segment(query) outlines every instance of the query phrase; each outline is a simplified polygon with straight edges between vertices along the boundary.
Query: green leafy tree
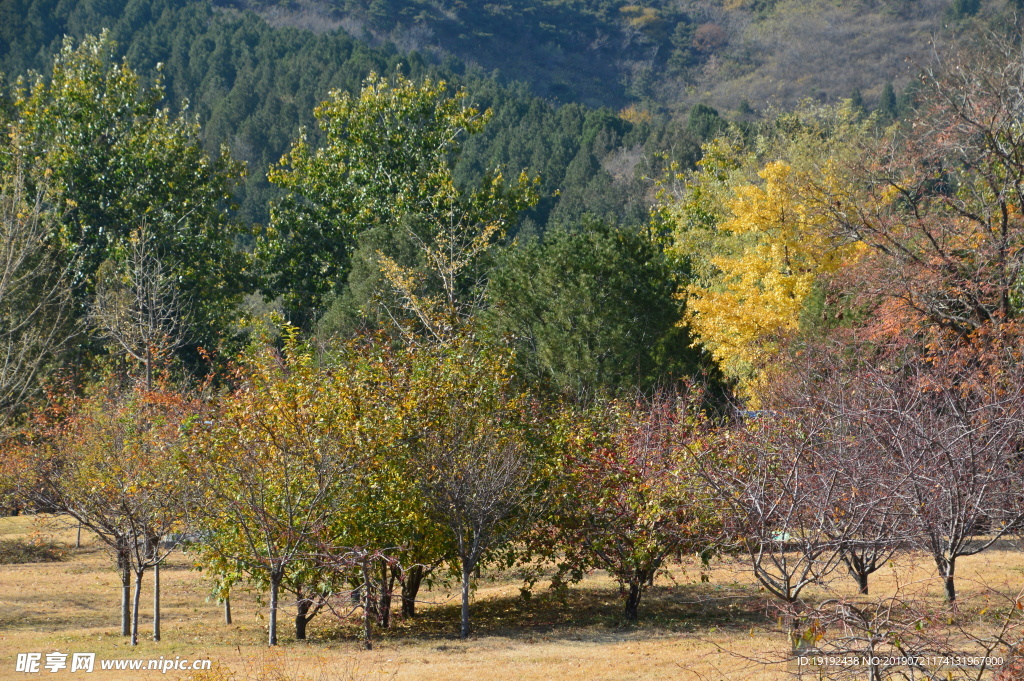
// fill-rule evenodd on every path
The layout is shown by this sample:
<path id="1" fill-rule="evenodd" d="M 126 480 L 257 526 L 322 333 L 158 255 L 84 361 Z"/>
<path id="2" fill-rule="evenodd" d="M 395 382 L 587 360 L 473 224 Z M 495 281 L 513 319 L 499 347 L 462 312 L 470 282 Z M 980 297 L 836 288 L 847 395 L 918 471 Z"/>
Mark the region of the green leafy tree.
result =
<path id="1" fill-rule="evenodd" d="M 898 116 L 898 107 L 897 98 L 892 81 L 886 82 L 879 102 L 878 111 L 884 120 L 889 121 L 895 120 Z"/>
<path id="2" fill-rule="evenodd" d="M 404 616 L 414 617 L 417 596 L 421 583 L 443 565 L 451 550 L 443 527 L 434 520 L 424 496 L 415 482 L 417 442 L 431 418 L 430 402 L 443 388 L 442 374 L 436 371 L 431 348 L 422 346 L 397 346 L 364 338 L 347 342 L 322 360 L 345 382 L 334 389 L 336 401 L 359 401 L 362 450 L 367 457 L 345 506 L 337 505 L 330 531 L 332 545 L 370 547 L 390 554 L 393 559 L 374 561 L 380 572 L 372 581 L 378 625 L 390 627 L 392 599 L 397 583 L 401 589 L 401 611 Z"/>
<path id="3" fill-rule="evenodd" d="M 287 332 L 284 355 L 271 348 L 258 349 L 245 360 L 237 390 L 224 398 L 216 411 L 205 417 L 204 427 L 195 427 L 188 463 L 189 477 L 203 493 L 203 503 L 194 510 L 207 536 L 199 547 L 203 560 L 223 586 L 244 580 L 259 588 L 270 587 L 268 644 L 278 643 L 277 618 L 282 588 L 290 589 L 302 603 L 332 591 L 334 575 L 318 568 L 325 563 L 325 548 L 334 546 L 329 532 L 336 510 L 350 489 L 361 454 L 358 405 L 335 393 L 334 373 L 317 369 L 309 352 L 298 343 L 294 328 Z M 297 627 L 303 635 L 308 609 Z"/>
<path id="4" fill-rule="evenodd" d="M 370 259 L 390 260 L 389 269 L 407 307 L 423 310 L 436 307 L 422 284 L 449 300 L 465 288 L 466 263 L 432 263 L 449 246 L 457 247 L 472 258 L 501 232 L 507 222 L 532 200 L 527 178 L 507 186 L 498 173 L 489 175 L 478 190 L 465 192 L 455 185 L 452 170 L 465 137 L 480 132 L 489 115 L 468 106 L 464 90 L 449 96 L 446 83 L 427 80 L 418 85 L 400 76 L 391 81 L 371 75 L 357 97 L 338 91 L 314 111 L 326 138 L 325 146 L 314 149 L 305 131 L 269 177 L 288 193 L 272 210 L 271 226 L 257 248 L 268 275 L 268 294 L 283 296 L 287 310 L 298 321 L 309 324 L 324 311 L 328 297 L 341 292 L 349 276 L 350 256 L 361 233 L 381 233 L 381 246 Z M 400 262 L 393 244 L 411 243 L 416 244 L 413 253 L 424 262 Z M 425 282 L 422 266 L 440 280 Z"/>
<path id="5" fill-rule="evenodd" d="M 196 343 L 213 347 L 233 319 L 233 304 L 252 286 L 245 257 L 235 242 L 246 231 L 229 216 L 232 182 L 243 174 L 242 165 L 231 160 L 225 148 L 212 160 L 201 147 L 199 123 L 159 107 L 163 94 L 159 85 L 146 89 L 139 75 L 125 63 L 113 60 L 114 46 L 107 34 L 84 39 L 77 49 L 68 38 L 55 58 L 48 78 L 38 76 L 29 83 L 19 80 L 14 92 L 12 122 L 8 125 L 12 145 L 1 152 L 6 165 L 17 155 L 37 158 L 64 206 L 58 234 L 69 262 L 75 262 L 74 285 L 79 299 L 92 297 L 99 268 L 106 260 L 123 261 L 133 228 L 145 221 L 156 247 L 183 295 L 192 301 L 190 315 Z"/>
<path id="6" fill-rule="evenodd" d="M 521 537 L 540 508 L 544 467 L 536 441 L 538 430 L 537 412 L 528 395 L 517 390 L 512 383 L 511 356 L 507 351 L 482 346 L 471 337 L 463 336 L 442 345 L 423 347 L 426 370 L 418 391 L 417 410 L 421 418 L 412 453 L 414 479 L 432 519 L 444 530 L 453 569 L 461 578 L 462 611 L 460 634 L 463 639 L 470 634 L 470 593 L 472 577 L 477 567 Z"/>
<path id="7" fill-rule="evenodd" d="M 527 239 L 505 251 L 490 278 L 488 318 L 495 333 L 511 339 L 516 348 L 518 369 L 529 380 L 549 384 L 562 393 L 581 396 L 617 392 L 635 387 L 648 388 L 701 370 L 702 354 L 693 348 L 686 329 L 680 326 L 681 308 L 675 297 L 679 283 L 669 260 L 648 236 L 628 227 L 618 228 L 603 222 L 587 221 L 577 231 L 551 230 L 541 239 Z"/>

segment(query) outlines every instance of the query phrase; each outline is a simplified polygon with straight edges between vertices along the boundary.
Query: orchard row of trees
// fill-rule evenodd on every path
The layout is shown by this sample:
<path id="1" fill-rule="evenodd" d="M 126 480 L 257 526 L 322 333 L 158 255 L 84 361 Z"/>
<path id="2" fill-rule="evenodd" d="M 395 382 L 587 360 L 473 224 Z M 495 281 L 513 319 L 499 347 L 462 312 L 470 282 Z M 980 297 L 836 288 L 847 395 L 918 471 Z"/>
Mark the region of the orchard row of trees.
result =
<path id="1" fill-rule="evenodd" d="M 270 643 L 277 642 L 276 614 L 284 593 L 294 600 L 297 638 L 304 638 L 308 621 L 326 606 L 340 609 L 359 593 L 366 618 L 388 627 L 396 588 L 404 616 L 413 616 L 423 579 L 461 579 L 463 600 L 462 636 L 468 635 L 470 583 L 481 565 L 555 564 L 556 584 L 578 579 L 592 569 L 605 569 L 622 584 L 626 619 L 635 619 L 644 590 L 682 554 L 745 553 L 757 580 L 784 605 L 798 606 L 804 589 L 845 567 L 866 595 L 870 576 L 898 552 L 918 550 L 932 557 L 954 602 L 956 562 L 1024 529 L 1024 469 L 1018 449 L 1024 426 L 1019 376 L 1013 390 L 1002 389 L 994 379 L 965 392 L 961 386 L 941 386 L 944 371 L 922 370 L 906 377 L 875 369 L 848 379 L 833 365 L 823 364 L 814 381 L 780 386 L 771 410 L 744 422 L 715 415 L 707 394 L 697 390 L 575 407 L 543 400 L 515 386 L 510 353 L 461 335 L 439 344 L 396 346 L 378 337 L 319 351 L 303 345 L 290 326 L 282 346 L 254 346 L 236 365 L 229 389 L 212 398 L 158 379 L 151 384 L 110 376 L 83 395 L 58 394 L 7 447 L 8 493 L 20 503 L 71 515 L 109 546 L 124 579 L 123 628 L 136 640 L 142 576 L 167 556 L 167 535 L 189 533 L 197 563 L 209 571 L 222 599 L 238 584 L 270 592 Z M 134 606 L 128 603 L 134 575 Z"/>
<path id="2" fill-rule="evenodd" d="M 722 415 L 701 390 L 578 406 L 539 398 L 516 385 L 511 354 L 465 335 L 399 346 L 384 338 L 366 338 L 318 351 L 301 343 L 297 329 L 287 326 L 282 343 L 255 345 L 236 364 L 227 389 L 214 394 L 173 385 L 162 371 L 151 385 L 112 374 L 84 394 L 57 394 L 4 449 L 8 501 L 70 515 L 107 544 L 123 580 L 122 629 L 136 642 L 143 576 L 152 569 L 156 637 L 159 633 L 159 566 L 173 547 L 162 539 L 187 533 L 189 552 L 213 580 L 212 594 L 227 602 L 234 587 L 269 593 L 269 642 L 278 643 L 278 614 L 284 600 L 295 613 L 295 637 L 302 640 L 314 615 L 362 608 L 367 646 L 372 626 L 390 627 L 393 608 L 413 618 L 423 582 L 456 580 L 462 584 L 462 637 L 470 633 L 470 599 L 473 576 L 492 566 L 555 571 L 554 585 L 572 583 L 596 568 L 608 571 L 621 585 L 626 620 L 637 619 L 644 591 L 683 556 L 737 555 L 785 613 L 806 618 L 805 590 L 847 571 L 867 596 L 870 576 L 900 552 L 930 555 L 953 603 L 957 561 L 1020 534 L 1024 526 L 1024 467 L 1018 447 L 1024 431 L 1024 401 L 1019 374 L 991 377 L 968 388 L 948 381 L 949 364 L 899 375 L 883 368 L 846 376 L 829 355 L 816 357 L 815 372 L 776 386 L 769 409 L 743 420 Z"/>

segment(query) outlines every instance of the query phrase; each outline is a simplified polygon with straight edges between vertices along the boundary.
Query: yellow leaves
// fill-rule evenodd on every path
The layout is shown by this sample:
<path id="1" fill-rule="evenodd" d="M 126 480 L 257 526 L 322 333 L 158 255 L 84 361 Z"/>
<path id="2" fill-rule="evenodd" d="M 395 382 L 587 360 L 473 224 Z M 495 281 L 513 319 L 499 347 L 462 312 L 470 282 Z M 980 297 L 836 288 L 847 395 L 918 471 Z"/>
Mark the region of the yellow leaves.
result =
<path id="1" fill-rule="evenodd" d="M 826 213 L 820 210 L 815 195 L 815 187 L 837 183 L 832 176 L 814 177 L 798 172 L 785 161 L 774 161 L 764 166 L 759 174 L 762 183 L 736 186 L 726 204 L 727 215 L 717 226 L 718 234 L 725 239 L 722 252 L 709 258 L 716 271 L 714 275 L 694 282 L 688 288 L 688 320 L 701 342 L 706 345 L 728 374 L 740 378 L 749 378 L 754 370 L 774 349 L 779 338 L 798 329 L 806 301 L 820 278 L 859 256 L 859 246 L 843 243 L 830 232 Z M 723 161 L 706 160 L 709 164 Z"/>

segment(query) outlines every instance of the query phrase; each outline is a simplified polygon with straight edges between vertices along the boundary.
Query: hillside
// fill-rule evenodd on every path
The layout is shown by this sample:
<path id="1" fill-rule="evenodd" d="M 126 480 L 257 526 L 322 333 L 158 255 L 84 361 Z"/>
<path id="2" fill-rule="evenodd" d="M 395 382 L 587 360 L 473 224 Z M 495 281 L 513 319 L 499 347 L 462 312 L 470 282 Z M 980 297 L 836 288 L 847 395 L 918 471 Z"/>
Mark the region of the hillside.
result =
<path id="1" fill-rule="evenodd" d="M 660 174 L 657 154 L 667 151 L 684 165 L 695 160 L 701 140 L 722 128 L 717 111 L 733 121 L 751 120 L 768 107 L 789 108 L 805 96 L 830 101 L 860 93 L 867 108 L 875 108 L 890 81 L 899 93 L 910 80 L 911 60 L 925 57 L 932 34 L 970 29 L 1011 10 L 1002 0 L 862 0 L 840 3 L 823 0 L 653 0 L 642 6 L 619 0 L 534 0 L 524 3 L 453 3 L 440 0 L 294 0 L 286 3 L 263 0 L 170 0 L 67 3 L 54 0 L 11 0 L 0 5 L 0 70 L 8 84 L 31 69 L 44 70 L 66 33 L 76 39 L 108 29 L 131 64 L 152 80 L 159 64 L 167 102 L 173 109 L 185 100 L 200 119 L 209 151 L 228 143 L 233 156 L 249 163 L 249 176 L 237 194 L 245 220 L 265 223 L 267 200 L 275 194 L 264 178 L 267 167 L 278 160 L 302 125 L 315 130 L 311 111 L 333 87 L 353 91 L 371 71 L 443 78 L 469 88 L 475 104 L 496 111 L 486 134 L 468 146 L 458 176 L 472 184 L 486 167 L 499 165 L 541 174 L 544 200 L 526 218 L 543 232 L 549 222 L 567 224 L 586 212 L 635 223 L 645 220 L 651 184 L 642 178 Z"/>
<path id="2" fill-rule="evenodd" d="M 526 81 L 543 97 L 618 108 L 637 102 L 652 110 L 685 111 L 698 102 L 741 113 L 773 105 L 787 109 L 806 96 L 832 102 L 860 91 L 869 105 L 877 102 L 887 81 L 903 87 L 912 76 L 912 62 L 926 59 L 933 38 L 999 21 L 1017 7 L 1014 0 L 857 0 L 848 3 L 825 0 L 652 0 L 638 4 L 630 0 L 534 0 L 522 3 L 452 2 L 448 0 L 296 0 L 286 3 L 263 0 L 219 0 L 227 7 L 253 10 L 273 24 L 319 30 L 341 27 L 352 35 L 375 44 L 391 43 L 401 51 L 416 51 L 439 63 L 453 59 L 501 74 L 504 79 Z"/>
<path id="3" fill-rule="evenodd" d="M 268 200 L 276 194 L 266 180 L 267 167 L 279 160 L 302 125 L 318 135 L 312 112 L 333 88 L 354 92 L 370 72 L 440 78 L 467 88 L 476 107 L 493 109 L 492 123 L 466 146 L 457 171 L 461 183 L 473 185 L 487 169 L 502 166 L 541 175 L 542 201 L 525 216 L 525 222 L 543 231 L 549 223 L 570 224 L 585 212 L 634 224 L 647 220 L 647 184 L 642 177 L 659 175 L 657 153 L 667 151 L 684 164 L 696 159 L 702 134 L 719 127 L 716 115 L 700 118 L 697 130 L 642 116 L 630 121 L 610 110 L 574 103 L 562 104 L 537 96 L 528 86 L 505 82 L 448 58 L 436 64 L 430 55 L 406 54 L 389 44 L 371 46 L 350 36 L 343 28 L 315 32 L 268 24 L 255 15 L 191 0 L 116 0 L 102 4 L 57 3 L 50 0 L 19 0 L 1 5 L 0 16 L 0 73 L 9 84 L 31 69 L 43 71 L 66 33 L 77 40 L 107 28 L 128 62 L 151 80 L 159 78 L 165 93 L 164 103 L 176 110 L 184 101 L 201 122 L 207 149 L 212 152 L 227 143 L 233 156 L 248 163 L 248 176 L 236 194 L 246 222 L 266 223 Z"/>

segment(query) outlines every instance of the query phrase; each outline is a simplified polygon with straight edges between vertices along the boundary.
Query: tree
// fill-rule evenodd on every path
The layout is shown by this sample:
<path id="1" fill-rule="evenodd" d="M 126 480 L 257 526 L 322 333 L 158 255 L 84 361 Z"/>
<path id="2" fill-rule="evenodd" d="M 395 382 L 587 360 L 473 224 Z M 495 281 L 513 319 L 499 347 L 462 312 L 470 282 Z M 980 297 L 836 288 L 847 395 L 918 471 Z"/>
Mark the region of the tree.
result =
<path id="1" fill-rule="evenodd" d="M 460 635 L 465 639 L 470 633 L 470 589 L 473 572 L 483 559 L 523 533 L 539 502 L 536 454 L 529 449 L 529 420 L 523 416 L 529 408 L 525 396 L 510 390 L 509 357 L 477 346 L 470 338 L 458 343 L 433 349 L 438 380 L 429 404 L 423 404 L 430 416 L 419 435 L 415 453 L 417 484 L 435 521 L 447 530 L 449 544 L 458 563 L 462 586 L 462 616 Z"/>
<path id="2" fill-rule="evenodd" d="M 801 594 L 809 585 L 822 582 L 840 565 L 849 534 L 835 536 L 834 513 L 846 491 L 845 483 L 827 461 L 817 455 L 815 441 L 830 437 L 830 432 L 803 423 L 798 413 L 765 412 L 747 422 L 743 430 L 734 432 L 720 456 L 702 458 L 700 471 L 709 488 L 723 507 L 724 523 L 729 539 L 747 555 L 754 576 L 767 592 L 784 603 L 794 607 L 801 605 Z"/>
<path id="3" fill-rule="evenodd" d="M 344 387 L 334 389 L 339 399 L 350 391 L 360 396 L 361 448 L 368 459 L 360 469 L 347 505 L 336 505 L 330 531 L 332 546 L 360 546 L 379 554 L 369 562 L 380 571 L 368 584 L 379 626 L 387 628 L 391 622 L 391 605 L 396 585 L 400 585 L 402 616 L 415 617 L 416 599 L 421 583 L 448 560 L 451 550 L 446 528 L 435 520 L 425 497 L 417 484 L 419 443 L 423 432 L 434 421 L 435 401 L 449 389 L 450 378 L 434 347 L 419 345 L 394 345 L 386 339 L 366 337 L 355 339 L 325 353 L 322 362 L 344 376 Z"/>
<path id="4" fill-rule="evenodd" d="M 459 335 L 482 306 L 486 288 L 485 270 L 481 267 L 484 254 L 504 235 L 504 228 L 518 213 L 537 200 L 526 174 L 522 173 L 514 186 L 506 187 L 500 174 L 489 179 L 483 188 L 466 198 L 460 197 L 452 180 L 448 179 L 440 194 L 430 198 L 430 212 L 425 216 L 427 237 L 419 238 L 416 230 L 408 229 L 408 234 L 419 248 L 422 265 L 405 266 L 383 253 L 379 253 L 381 269 L 397 300 L 396 306 L 409 316 L 422 334 L 434 342 L 446 342 Z"/>
<path id="5" fill-rule="evenodd" d="M 557 550 L 564 553 L 555 582 L 563 581 L 565 573 L 581 574 L 594 567 L 605 569 L 617 580 L 625 597 L 625 619 L 636 621 L 641 598 L 670 557 L 686 552 L 709 552 L 714 549 L 720 530 L 720 520 L 696 473 L 695 461 L 714 446 L 714 433 L 700 411 L 700 394 L 696 391 L 680 394 L 660 393 L 649 399 L 624 400 L 595 407 L 589 420 L 569 411 L 559 429 L 567 449 L 558 471 L 557 493 L 562 501 L 552 509 Z"/>
<path id="6" fill-rule="evenodd" d="M 898 117 L 899 113 L 897 102 L 897 98 L 892 81 L 887 81 L 881 95 L 877 110 L 881 115 L 884 120 L 893 121 Z"/>
<path id="7" fill-rule="evenodd" d="M 0 354 L 0 427 L 38 388 L 38 380 L 46 362 L 53 358 L 75 330 L 69 322 L 72 313 L 67 272 L 53 244 L 57 218 L 47 204 L 46 190 L 41 185 L 33 196 L 28 188 L 24 160 L 18 157 L 0 178 Z"/>
<path id="8" fill-rule="evenodd" d="M 451 420 L 444 433 L 433 433 L 424 446 L 424 474 L 426 478 L 421 484 L 435 513 L 450 529 L 461 565 L 462 605 L 460 637 L 467 638 L 471 630 L 469 609 L 471 580 L 474 571 L 487 551 L 509 540 L 516 530 L 510 519 L 523 511 L 522 504 L 527 500 L 530 471 L 528 459 L 520 444 L 502 440 L 491 430 L 493 424 L 475 422 L 480 418 L 461 413 L 465 405 L 453 405 Z"/>
<path id="9" fill-rule="evenodd" d="M 860 302 L 874 311 L 869 329 L 877 340 L 901 343 L 916 333 L 926 334 L 925 345 L 946 349 L 955 347 L 967 355 L 964 362 L 990 362 L 1018 342 L 1024 224 L 1019 207 L 1024 199 L 1024 174 L 1020 90 L 1024 77 L 1017 43 L 990 35 L 972 50 L 957 46 L 939 55 L 923 69 L 920 108 L 912 126 L 889 135 L 874 146 L 871 155 L 856 165 L 856 181 L 867 189 L 856 210 L 846 210 L 842 192 L 827 192 L 822 205 L 840 206 L 828 212 L 836 233 L 864 243 L 872 254 L 860 279 Z"/>
<path id="10" fill-rule="evenodd" d="M 113 551 L 122 580 L 122 635 L 131 637 L 131 645 L 137 645 L 139 606 L 142 579 L 147 568 L 159 564 L 168 553 L 158 545 L 163 535 L 183 529 L 185 507 L 193 491 L 179 473 L 178 460 L 182 450 L 181 428 L 198 407 L 194 397 L 160 384 L 149 390 L 142 386 L 123 385 L 112 375 L 106 383 L 96 384 L 83 398 L 65 397 L 66 405 L 62 411 L 38 415 L 28 440 L 34 460 L 35 483 L 29 487 L 31 498 L 37 506 L 57 509 L 66 513 L 90 530 Z M 129 601 L 132 571 L 135 575 L 134 608 Z M 154 636 L 159 638 L 159 623 L 154 619 Z"/>
<path id="11" fill-rule="evenodd" d="M 646 389 L 699 370 L 703 363 L 700 353 L 691 349 L 692 340 L 685 329 L 677 326 L 683 313 L 674 297 L 679 283 L 670 263 L 657 244 L 640 231 L 587 220 L 576 230 L 550 229 L 542 239 L 524 239 L 502 252 L 488 284 L 489 308 L 484 316 L 494 334 L 508 339 L 515 346 L 519 373 L 530 381 L 550 385 L 563 394 L 589 398 L 597 395 L 621 393 L 635 388 Z"/>
<path id="12" fill-rule="evenodd" d="M 190 481 L 202 491 L 202 502 L 194 510 L 199 525 L 207 534 L 199 549 L 207 566 L 223 580 L 245 579 L 257 587 L 270 587 L 268 644 L 278 644 L 277 619 L 281 586 L 292 587 L 303 603 L 310 588 L 316 593 L 330 592 L 331 576 L 322 577 L 315 568 L 325 547 L 335 546 L 340 555 L 345 550 L 333 544 L 330 530 L 336 505 L 343 505 L 361 458 L 358 412 L 361 406 L 335 394 L 334 372 L 318 370 L 309 351 L 298 342 L 295 329 L 289 330 L 283 355 L 268 347 L 253 351 L 239 371 L 237 388 L 203 416 L 203 423 L 194 425 L 188 463 Z M 306 623 L 296 623 L 299 634 Z"/>
<path id="13" fill-rule="evenodd" d="M 184 340 L 182 325 L 186 310 L 179 298 L 174 280 L 154 250 L 153 236 L 144 225 L 132 234 L 123 274 L 119 272 L 116 264 L 106 261 L 97 274 L 96 294 L 90 320 L 102 336 L 127 354 L 129 358 L 144 367 L 144 387 L 147 392 L 153 391 L 155 370 Z M 154 582 L 154 640 L 160 641 L 160 566 L 162 559 L 159 549 L 159 539 L 165 532 L 153 533 L 146 560 L 136 560 L 136 566 L 153 566 Z"/>
<path id="14" fill-rule="evenodd" d="M 779 425 L 784 431 L 791 420 L 800 424 L 796 439 L 805 441 L 802 446 L 811 462 L 805 469 L 834 471 L 839 486 L 823 516 L 823 533 L 840 543 L 840 557 L 863 594 L 868 594 L 870 575 L 883 567 L 897 551 L 908 546 L 911 540 L 911 530 L 907 525 L 907 511 L 897 491 L 905 483 L 889 454 L 872 441 L 868 415 L 875 399 L 874 393 L 863 384 L 867 353 L 847 328 L 819 336 L 805 335 L 787 351 L 779 355 L 770 386 L 766 386 L 762 394 L 763 416 L 785 415 Z M 770 418 L 757 427 L 776 428 Z"/>
<path id="15" fill-rule="evenodd" d="M 180 299 L 174 279 L 155 251 L 153 236 L 144 225 L 133 233 L 128 245 L 128 257 L 121 273 L 115 263 L 108 261 L 100 268 L 91 320 L 99 333 L 126 353 L 128 357 L 144 367 L 144 378 L 147 391 L 152 389 L 155 363 L 162 361 L 176 348 L 183 343 L 183 318 L 186 307 Z"/>
<path id="16" fill-rule="evenodd" d="M 857 660 L 856 670 L 849 665 L 822 665 L 799 663 L 797 674 L 810 673 L 821 679 L 865 678 L 875 681 L 941 677 L 958 681 L 978 681 L 989 678 L 1011 681 L 1021 669 L 1020 657 L 1012 654 L 1024 644 L 1024 592 L 1010 592 L 984 585 L 979 595 L 971 600 L 964 609 L 991 613 L 985 627 L 947 607 L 939 607 L 901 584 L 894 593 L 867 602 L 863 599 L 827 598 L 805 613 L 807 626 L 798 634 L 805 647 L 801 652 L 804 661 L 819 656 L 835 659 Z M 949 659 L 973 659 L 978 663 L 959 666 L 949 665 Z"/>
<path id="17" fill-rule="evenodd" d="M 446 83 L 425 80 L 420 86 L 400 76 L 391 81 L 371 74 L 357 98 L 335 90 L 314 112 L 326 136 L 326 146 L 314 150 L 305 131 L 270 174 L 270 179 L 289 193 L 272 210 L 271 227 L 257 248 L 269 276 L 268 294 L 284 296 L 287 310 L 305 324 L 324 311 L 328 296 L 342 292 L 349 269 L 349 258 L 360 234 L 372 231 L 382 233 L 384 242 L 403 243 L 411 239 L 421 260 L 413 263 L 398 261 L 395 247 L 379 250 L 406 306 L 418 316 L 435 313 L 435 305 L 449 306 L 472 285 L 473 271 L 469 266 L 520 209 L 531 203 L 530 183 L 523 177 L 508 187 L 498 172 L 488 175 L 477 190 L 466 192 L 455 186 L 452 170 L 465 137 L 480 132 L 489 115 L 467 105 L 465 91 L 449 97 Z M 423 283 L 420 264 L 435 278 Z M 425 295 L 420 286 L 427 283 L 431 295 Z M 437 292 L 443 300 L 432 299 Z"/>
<path id="18" fill-rule="evenodd" d="M 164 264 L 191 305 L 189 315 L 195 342 L 214 348 L 234 321 L 232 307 L 252 285 L 244 254 L 235 243 L 246 231 L 230 217 L 231 184 L 244 170 L 224 149 L 212 160 L 201 147 L 199 123 L 157 107 L 163 95 L 159 85 L 149 90 L 142 87 L 140 76 L 124 62 L 113 62 L 114 45 L 106 33 L 98 37 L 86 37 L 76 49 L 69 37 L 54 60 L 48 79 L 40 76 L 30 83 L 19 80 L 14 93 L 12 118 L 8 127 L 14 145 L 5 152 L 4 165 L 10 165 L 12 155 L 36 158 L 49 175 L 48 183 L 64 209 L 59 216 L 59 244 L 66 252 L 65 266 L 74 265 L 72 284 L 82 310 L 95 292 L 96 274 L 104 261 L 128 251 L 132 230 L 144 221 Z"/>
<path id="19" fill-rule="evenodd" d="M 865 408 L 868 430 L 864 437 L 888 455 L 891 492 L 899 497 L 906 514 L 910 541 L 934 560 L 950 603 L 956 602 L 955 572 L 958 558 L 982 552 L 1024 523 L 1024 470 L 1020 457 L 1020 444 L 1024 439 L 1024 397 L 1019 379 L 1004 382 L 1007 376 L 999 376 L 982 385 L 935 375 L 957 368 L 937 361 L 930 367 L 893 375 L 881 370 L 870 373 L 862 389 L 874 398 Z"/>
<path id="20" fill-rule="evenodd" d="M 832 227 L 835 211 L 857 211 L 861 186 L 852 176 L 852 169 L 874 131 L 872 119 L 861 120 L 848 104 L 832 108 L 808 108 L 780 118 L 769 125 L 757 145 L 749 145 L 734 134 L 704 145 L 704 156 L 695 172 L 677 176 L 683 186 L 665 186 L 670 198 L 661 217 L 672 227 L 672 253 L 685 268 L 686 321 L 696 337 L 712 354 L 727 376 L 740 380 L 745 398 L 756 400 L 762 369 L 791 336 L 814 321 L 806 312 L 825 290 L 833 274 L 861 257 L 863 245 Z"/>
<path id="21" fill-rule="evenodd" d="M 803 310 L 821 275 L 833 272 L 855 253 L 854 247 L 845 247 L 828 233 L 824 219 L 801 199 L 803 181 L 795 176 L 790 164 L 781 161 L 769 163 L 760 173 L 764 186 L 749 185 L 738 187 L 728 208 L 733 217 L 720 224 L 719 229 L 732 235 L 735 248 L 711 257 L 710 262 L 717 272 L 710 282 L 697 281 L 687 288 L 689 317 L 693 329 L 729 373 L 740 376 L 757 366 L 773 351 L 773 343 L 786 334 L 799 329 Z"/>

